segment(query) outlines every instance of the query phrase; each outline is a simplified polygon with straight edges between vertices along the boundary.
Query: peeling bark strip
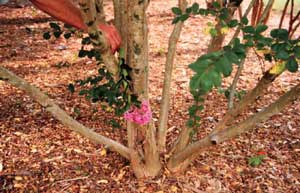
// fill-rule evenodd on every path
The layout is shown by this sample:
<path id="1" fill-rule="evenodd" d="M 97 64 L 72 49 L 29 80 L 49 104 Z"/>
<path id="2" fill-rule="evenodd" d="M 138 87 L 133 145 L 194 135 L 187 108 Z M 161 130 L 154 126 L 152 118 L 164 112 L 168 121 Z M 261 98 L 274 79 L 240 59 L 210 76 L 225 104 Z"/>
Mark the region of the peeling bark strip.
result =
<path id="1" fill-rule="evenodd" d="M 262 111 L 250 117 L 244 121 L 225 130 L 214 133 L 207 136 L 203 139 L 190 145 L 185 149 L 176 155 L 171 158 L 168 164 L 169 169 L 174 170 L 183 169 L 192 161 L 196 158 L 196 157 L 203 149 L 213 145 L 218 144 L 226 140 L 230 139 L 239 135 L 254 128 L 258 123 L 266 120 L 275 114 L 279 113 L 287 105 L 291 103 L 295 100 L 300 98 L 300 84 L 298 84 L 285 94 L 276 101 L 267 107 Z M 184 164 L 184 166 L 181 165 Z"/>
<path id="2" fill-rule="evenodd" d="M 4 80 L 16 87 L 23 90 L 32 98 L 42 106 L 58 120 L 64 125 L 68 127 L 72 130 L 87 138 L 96 143 L 106 145 L 110 149 L 115 152 L 120 153 L 125 158 L 129 159 L 129 149 L 123 145 L 113 140 L 99 134 L 84 126 L 80 123 L 75 120 L 71 117 L 56 104 L 50 98 L 37 88 L 31 85 L 24 80 L 19 77 L 6 69 L 0 65 L 0 79 Z"/>
<path id="3" fill-rule="evenodd" d="M 96 51 L 100 52 L 103 60 L 103 62 L 106 66 L 108 70 L 112 74 L 115 79 L 118 79 L 118 74 L 119 68 L 118 63 L 114 55 L 112 54 L 107 41 L 103 34 L 98 28 L 98 22 L 104 13 L 100 13 L 99 11 L 104 11 L 100 9 L 98 10 L 96 9 L 96 5 L 101 6 L 100 3 L 103 1 L 95 0 L 83 0 L 79 0 L 79 4 L 81 8 L 81 13 L 84 20 L 88 28 L 88 33 L 92 41 L 94 47 Z"/>

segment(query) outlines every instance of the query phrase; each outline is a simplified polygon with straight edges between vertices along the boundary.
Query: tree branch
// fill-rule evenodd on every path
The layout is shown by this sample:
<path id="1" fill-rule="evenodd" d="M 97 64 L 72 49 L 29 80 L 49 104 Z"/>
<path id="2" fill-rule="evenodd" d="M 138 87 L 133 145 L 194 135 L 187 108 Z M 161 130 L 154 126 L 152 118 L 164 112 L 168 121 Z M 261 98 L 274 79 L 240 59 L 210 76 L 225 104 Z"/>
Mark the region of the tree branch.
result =
<path id="1" fill-rule="evenodd" d="M 101 53 L 101 56 L 103 60 L 103 62 L 106 66 L 108 70 L 112 74 L 115 79 L 118 79 L 118 74 L 119 68 L 118 63 L 115 57 L 112 53 L 109 47 L 107 40 L 104 35 L 103 32 L 99 32 L 98 27 L 97 15 L 101 15 L 100 10 L 97 10 L 95 0 L 79 0 L 79 4 L 81 8 L 81 13 L 85 23 L 87 26 L 89 35 L 95 49 L 96 50 Z M 98 0 L 96 1 L 99 2 Z"/>
<path id="2" fill-rule="evenodd" d="M 165 66 L 164 83 L 163 87 L 162 98 L 160 108 L 160 115 L 158 125 L 159 123 L 158 132 L 158 147 L 161 152 L 165 151 L 166 145 L 167 124 L 169 111 L 170 99 L 170 89 L 171 85 L 173 68 L 176 50 L 177 43 L 179 39 L 183 25 L 184 23 L 180 21 L 180 22 L 176 23 L 170 36 L 169 40 L 167 57 Z M 186 0 L 179 0 L 178 4 L 182 11 L 184 11 L 187 5 L 187 4 Z"/>
<path id="3" fill-rule="evenodd" d="M 230 91 L 228 104 L 228 108 L 231 109 L 233 108 L 234 100 L 234 96 L 236 92 L 236 89 L 239 78 L 240 77 L 244 66 L 245 60 L 244 58 L 239 65 L 233 81 L 230 87 Z"/>
<path id="4" fill-rule="evenodd" d="M 99 134 L 84 126 L 80 123 L 75 120 L 71 117 L 56 104 L 46 95 L 41 91 L 37 88 L 31 85 L 21 78 L 4 68 L 4 67 L 0 66 L 0 77 L 14 86 L 25 91 L 26 93 L 42 106 L 58 120 L 64 125 L 68 127 L 72 130 L 89 139 L 94 142 L 99 144 L 103 144 L 113 151 L 120 153 L 125 158 L 129 159 L 129 149 L 123 145 L 113 140 Z"/>
<path id="5" fill-rule="evenodd" d="M 281 62 L 277 62 L 274 66 L 267 71 L 260 80 L 254 89 L 253 89 L 244 96 L 241 101 L 238 102 L 235 106 L 235 108 L 229 109 L 223 118 L 217 125 L 214 131 L 212 132 L 217 132 L 226 128 L 231 122 L 233 120 L 252 102 L 259 96 L 261 96 L 263 90 L 264 90 L 280 75 L 284 72 L 285 68 L 284 67 L 281 71 L 274 73 L 273 74 L 273 69 L 280 68 L 279 66 L 283 64 Z"/>
<path id="6" fill-rule="evenodd" d="M 191 161 L 193 161 L 196 157 L 203 149 L 208 147 L 214 145 L 218 144 L 226 140 L 230 139 L 239 135 L 254 128 L 254 126 L 258 123 L 266 120 L 275 114 L 279 113 L 287 105 L 291 103 L 295 100 L 300 98 L 300 84 L 298 84 L 289 91 L 282 96 L 276 101 L 267 107 L 263 110 L 250 117 L 244 121 L 225 130 L 217 132 L 218 133 L 213 133 L 198 141 L 188 146 L 182 151 L 177 154 L 170 159 L 168 165 L 169 169 L 175 170 L 175 171 L 179 168 L 184 169 L 181 164 L 183 163 L 186 167 Z"/>

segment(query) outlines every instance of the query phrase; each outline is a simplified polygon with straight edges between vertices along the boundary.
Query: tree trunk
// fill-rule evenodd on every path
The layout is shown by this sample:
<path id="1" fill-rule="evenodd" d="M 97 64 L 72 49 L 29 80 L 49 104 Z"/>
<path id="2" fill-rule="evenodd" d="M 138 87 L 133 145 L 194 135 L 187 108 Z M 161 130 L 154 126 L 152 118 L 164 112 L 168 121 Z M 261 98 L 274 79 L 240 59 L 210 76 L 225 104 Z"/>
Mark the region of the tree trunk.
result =
<path id="1" fill-rule="evenodd" d="M 128 64 L 132 69 L 131 75 L 133 82 L 134 94 L 136 94 L 140 101 L 148 101 L 148 73 L 149 69 L 148 62 L 148 29 L 146 17 L 146 10 L 149 2 L 147 1 L 131 0 L 133 1 L 128 1 L 128 37 L 127 58 Z M 157 175 L 161 169 L 155 136 L 155 127 L 151 120 L 149 124 L 142 126 L 130 122 L 127 124 L 129 129 L 128 133 L 134 133 L 131 137 L 130 147 L 131 151 L 135 152 L 131 158 L 133 168 L 137 177 L 153 177 Z M 142 139 L 141 144 L 137 144 L 137 135 L 141 135 Z M 138 151 L 142 161 L 135 163 L 137 158 L 136 157 Z M 144 174 L 140 173 L 144 172 Z"/>

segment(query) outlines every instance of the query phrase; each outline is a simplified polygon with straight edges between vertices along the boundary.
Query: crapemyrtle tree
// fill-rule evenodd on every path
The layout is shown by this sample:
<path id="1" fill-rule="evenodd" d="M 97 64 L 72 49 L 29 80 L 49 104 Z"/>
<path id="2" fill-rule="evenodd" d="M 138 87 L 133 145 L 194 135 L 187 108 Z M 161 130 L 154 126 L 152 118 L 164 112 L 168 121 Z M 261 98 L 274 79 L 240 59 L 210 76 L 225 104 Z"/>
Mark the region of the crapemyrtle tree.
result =
<path id="1" fill-rule="evenodd" d="M 256 124 L 266 120 L 273 115 L 280 112 L 285 106 L 290 104 L 300 96 L 300 84 L 297 84 L 274 102 L 259 112 L 248 117 L 244 120 L 236 122 L 238 116 L 254 102 L 257 97 L 263 95 L 263 91 L 267 89 L 273 81 L 283 73 L 287 71 L 298 73 L 298 65 L 300 58 L 300 38 L 296 36 L 296 30 L 300 26 L 299 13 L 294 11 L 294 7 L 290 5 L 291 13 L 288 29 L 284 29 L 282 24 L 290 4 L 293 5 L 293 1 L 287 0 L 277 29 L 268 30 L 267 22 L 274 0 L 270 0 L 265 4 L 260 0 L 252 0 L 246 5 L 241 1 L 230 1 L 216 0 L 208 1 L 206 7 L 202 7 L 197 3 L 188 4 L 186 0 L 178 0 L 178 7 L 172 7 L 174 29 L 170 35 L 165 67 L 164 81 L 158 126 L 156 127 L 153 121 L 148 91 L 149 86 L 148 77 L 149 70 L 148 55 L 148 31 L 146 10 L 150 2 L 149 0 L 113 0 L 115 18 L 114 23 L 122 36 L 122 47 L 117 55 L 112 54 L 103 34 L 97 27 L 99 22 L 106 22 L 102 0 L 79 0 L 81 12 L 88 29 L 88 36 L 84 36 L 82 40 L 82 46 L 79 52 L 79 57 L 88 57 L 97 61 L 99 67 L 97 76 L 89 77 L 85 80 L 80 80 L 69 86 L 70 91 L 79 86 L 90 85 L 81 89 L 80 95 L 84 95 L 93 102 L 100 102 L 112 108 L 117 116 L 123 116 L 126 123 L 127 135 L 127 144 L 123 144 L 95 132 L 73 119 L 52 100 L 37 88 L 33 86 L 6 69 L 0 66 L 0 78 L 25 91 L 63 124 L 78 133 L 94 142 L 102 144 L 129 160 L 132 170 L 137 178 L 156 177 L 164 166 L 174 173 L 184 171 L 195 158 L 208 147 L 216 145 L 250 130 L 255 128 Z M 208 34 L 211 39 L 206 51 L 188 66 L 194 72 L 190 79 L 189 89 L 194 100 L 188 111 L 189 117 L 171 148 L 166 146 L 167 126 L 171 83 L 176 45 L 185 21 L 195 14 L 204 17 L 209 16 L 215 19 L 215 24 L 207 27 Z M 204 102 L 207 94 L 220 87 L 224 78 L 234 76 L 233 82 L 226 92 L 228 99 L 228 110 L 223 118 L 209 134 L 202 139 L 192 140 L 193 136 L 201 127 L 201 118 L 198 114 L 205 109 Z M 271 68 L 265 72 L 253 89 L 242 95 L 238 92 L 236 87 L 250 49 L 254 50 L 262 58 L 272 64 Z M 45 33 L 44 37 L 48 39 L 53 35 L 58 37 L 63 34 L 65 38 L 70 38 L 75 32 L 69 29 L 65 32 L 56 24 L 51 23 L 54 31 Z M 231 40 L 225 43 L 226 31 L 234 31 Z M 244 11 L 240 8 L 241 2 L 247 7 Z M 231 74 L 235 64 L 238 72 Z M 167 162 L 162 162 L 163 158 L 167 158 Z M 240 17 L 233 17 L 236 13 Z M 238 95 L 239 100 L 235 100 Z"/>

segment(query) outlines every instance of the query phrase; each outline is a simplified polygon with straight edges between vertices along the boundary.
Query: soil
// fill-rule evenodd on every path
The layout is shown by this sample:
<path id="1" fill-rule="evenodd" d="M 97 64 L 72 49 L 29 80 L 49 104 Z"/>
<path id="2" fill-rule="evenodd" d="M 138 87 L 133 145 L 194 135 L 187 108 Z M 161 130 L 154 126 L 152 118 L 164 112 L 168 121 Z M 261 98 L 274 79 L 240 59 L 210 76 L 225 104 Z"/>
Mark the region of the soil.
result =
<path id="1" fill-rule="evenodd" d="M 62 125 L 22 91 L 15 88 L 0 80 L 0 192 L 151 192 L 196 192 L 275 192 L 290 193 L 300 192 L 300 102 L 296 101 L 282 112 L 263 123 L 259 123 L 253 131 L 204 151 L 184 174 L 173 174 L 165 169 L 156 179 L 136 180 L 127 161 L 115 153 L 107 151 L 102 145 L 94 144 Z M 50 29 L 48 22 L 54 20 L 32 6 L 17 7 L 12 3 L 0 6 L 0 61 L 2 65 L 42 90 L 78 121 L 104 135 L 126 144 L 126 127 L 115 128 L 109 123 L 114 117 L 112 113 L 101 110 L 101 104 L 94 104 L 78 95 L 78 88 L 73 94 L 68 91 L 69 84 L 97 73 L 97 65 L 90 59 L 81 59 L 77 56 L 80 46 L 81 38 L 72 38 L 67 41 L 63 38 L 47 40 L 43 39 L 43 33 Z M 168 126 L 168 146 L 174 142 L 179 131 L 185 124 L 188 106 L 192 104 L 192 98 L 189 92 L 189 80 L 192 73 L 187 66 L 204 53 L 209 42 L 209 37 L 202 31 L 212 18 L 192 17 L 185 24 L 177 49 L 172 87 L 171 105 Z M 162 90 L 164 67 L 169 35 L 173 29 L 171 7 L 176 6 L 176 1 L 151 0 L 148 12 L 149 20 L 150 72 L 150 95 L 154 119 L 157 124 Z M 223 94 L 215 91 L 207 96 L 204 110 L 201 114 L 203 121 L 195 138 L 201 138 L 210 132 L 227 110 L 227 101 Z M 259 98 L 241 118 L 259 111 L 300 81 L 299 73 L 293 74 L 286 72 L 272 84 L 263 97 Z M 239 90 L 249 90 L 254 87 L 260 77 L 270 64 L 261 63 L 251 51 L 238 85 Z M 255 167 L 249 165 L 248 161 L 263 151 L 265 157 L 261 164 Z M 278 25 L 280 15 L 277 11 L 271 15 L 269 22 L 272 29 Z M 106 7 L 108 19 L 112 18 L 112 4 L 107 0 Z M 222 87 L 227 88 L 232 80 L 232 76 L 224 80 Z M 203 1 L 198 1 L 204 7 Z"/>

